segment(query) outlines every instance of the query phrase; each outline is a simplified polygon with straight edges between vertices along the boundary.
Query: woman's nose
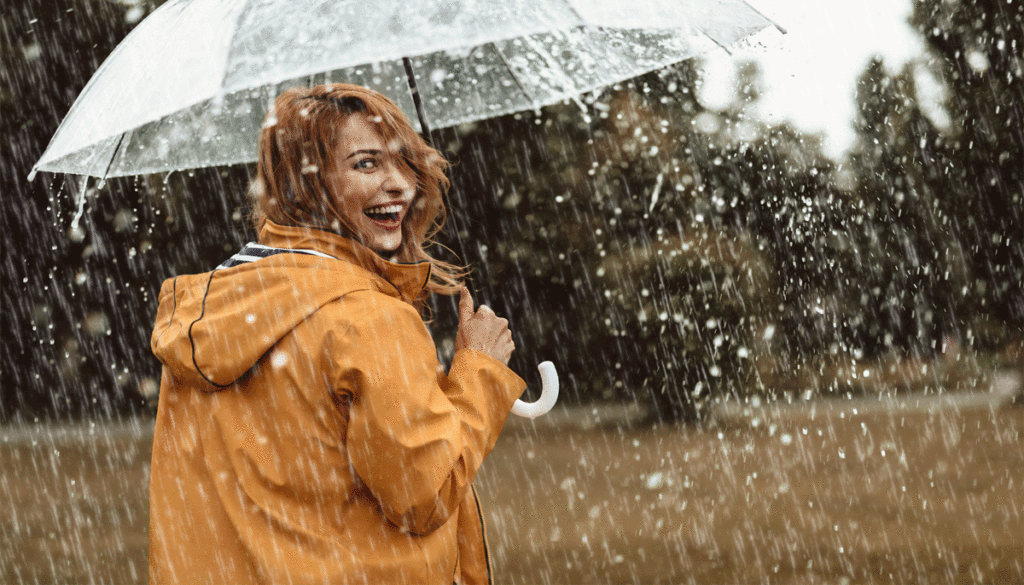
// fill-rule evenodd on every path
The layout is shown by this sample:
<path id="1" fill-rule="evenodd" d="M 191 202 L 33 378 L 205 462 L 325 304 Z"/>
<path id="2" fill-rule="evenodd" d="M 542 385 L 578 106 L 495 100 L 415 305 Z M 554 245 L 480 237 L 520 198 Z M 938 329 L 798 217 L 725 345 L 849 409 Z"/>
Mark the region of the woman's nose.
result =
<path id="1" fill-rule="evenodd" d="M 386 192 L 395 197 L 402 197 L 411 196 L 415 189 L 415 181 L 411 171 L 403 168 L 399 165 L 391 165 L 387 166 L 387 175 L 383 187 Z"/>

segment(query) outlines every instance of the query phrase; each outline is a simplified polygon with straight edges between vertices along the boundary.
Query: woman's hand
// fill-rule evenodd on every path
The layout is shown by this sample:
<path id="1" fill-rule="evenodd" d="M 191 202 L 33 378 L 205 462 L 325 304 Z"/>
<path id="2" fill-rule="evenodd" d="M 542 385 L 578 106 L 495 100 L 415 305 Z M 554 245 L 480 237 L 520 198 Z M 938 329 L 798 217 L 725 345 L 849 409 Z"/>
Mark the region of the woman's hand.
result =
<path id="1" fill-rule="evenodd" d="M 464 287 L 460 292 L 459 311 L 460 320 L 455 343 L 456 351 L 463 348 L 472 349 L 482 352 L 498 360 L 507 365 L 510 357 L 515 348 L 507 320 L 499 317 L 486 305 L 482 305 L 474 311 L 474 302 L 468 289 Z"/>

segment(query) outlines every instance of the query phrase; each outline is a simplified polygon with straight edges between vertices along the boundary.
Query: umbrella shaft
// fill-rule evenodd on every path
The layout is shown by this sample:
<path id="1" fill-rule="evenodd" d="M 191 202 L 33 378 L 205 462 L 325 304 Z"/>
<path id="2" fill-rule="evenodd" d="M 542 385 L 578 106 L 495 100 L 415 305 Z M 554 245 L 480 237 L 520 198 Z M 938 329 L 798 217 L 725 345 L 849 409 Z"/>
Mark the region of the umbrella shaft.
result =
<path id="1" fill-rule="evenodd" d="M 416 85 L 416 82 L 410 58 L 403 56 L 403 63 L 407 74 L 409 86 L 417 113 L 421 126 L 423 135 L 428 141 L 432 143 L 429 125 L 427 123 L 420 95 Z"/>

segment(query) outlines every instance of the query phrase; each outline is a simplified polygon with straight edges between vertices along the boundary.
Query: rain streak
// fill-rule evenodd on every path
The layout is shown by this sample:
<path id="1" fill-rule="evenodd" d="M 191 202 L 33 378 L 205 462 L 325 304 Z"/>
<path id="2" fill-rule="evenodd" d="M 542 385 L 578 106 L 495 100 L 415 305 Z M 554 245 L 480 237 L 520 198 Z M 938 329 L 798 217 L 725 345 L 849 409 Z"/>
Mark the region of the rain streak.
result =
<path id="1" fill-rule="evenodd" d="M 0 496 L 9 504 L 0 522 L 0 583 L 146 583 L 148 578 L 150 461 L 161 389 L 161 366 L 150 347 L 161 282 L 178 275 L 207 273 L 257 239 L 252 217 L 259 132 L 279 124 L 269 105 L 286 87 L 346 83 L 370 86 L 396 101 L 411 123 L 450 162 L 446 220 L 431 254 L 470 269 L 473 297 L 507 319 L 516 350 L 507 365 L 527 382 L 523 402 L 537 401 L 543 384 L 537 365 L 551 361 L 560 390 L 553 410 L 535 418 L 509 417 L 475 481 L 494 583 L 1020 583 L 1024 581 L 1024 6 L 1020 0 L 916 0 L 908 20 L 923 48 L 909 63 L 865 62 L 856 75 L 854 142 L 839 157 L 826 154 L 821 137 L 756 115 L 769 80 L 756 61 L 736 60 L 731 101 L 716 107 L 703 100 L 705 54 L 782 31 L 742 0 L 728 0 L 729 18 L 684 26 L 705 2 L 679 1 L 655 28 L 639 0 L 625 21 L 617 1 L 424 2 L 421 13 L 375 6 L 357 20 L 348 4 L 308 1 L 265 31 L 281 8 L 272 2 L 191 0 L 18 0 L 0 10 L 0 186 L 4 202 L 0 431 Z M 443 370 L 456 355 L 460 297 L 433 295 L 425 315 Z M 154 65 L 136 78 L 89 83 L 122 41 L 137 49 L 126 61 Z M 209 74 L 224 85 L 206 87 L 188 75 L 213 66 L 223 22 L 237 23 L 233 62 Z M 270 369 L 290 372 L 320 355 L 281 344 L 265 353 Z M 161 68 L 162 48 L 191 40 L 196 54 Z M 275 319 L 269 308 L 242 317 L 256 332 Z M 265 450 L 278 439 L 237 422 Z M 280 50 L 261 56 L 261 43 L 275 34 Z M 74 114 L 91 92 L 98 103 L 76 120 Z M 130 45 L 149 26 L 158 43 Z M 304 160 L 301 178 L 326 171 Z M 202 438 L 184 433 L 177 441 L 194 446 Z"/>

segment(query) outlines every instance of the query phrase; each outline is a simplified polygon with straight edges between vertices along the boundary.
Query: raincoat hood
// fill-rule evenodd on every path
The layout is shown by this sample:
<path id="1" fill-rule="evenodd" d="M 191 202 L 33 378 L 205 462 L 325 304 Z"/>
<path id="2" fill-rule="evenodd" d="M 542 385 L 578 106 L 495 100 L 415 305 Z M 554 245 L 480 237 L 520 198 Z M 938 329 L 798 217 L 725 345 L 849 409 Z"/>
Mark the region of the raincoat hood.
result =
<path id="1" fill-rule="evenodd" d="M 217 388 L 230 386 L 246 375 L 279 340 L 325 305 L 345 295 L 359 291 L 376 291 L 412 304 L 423 295 L 430 273 L 430 263 L 403 264 L 388 261 L 354 240 L 320 229 L 279 226 L 268 221 L 259 234 L 260 245 L 247 247 L 213 271 L 203 274 L 179 276 L 164 283 L 151 342 L 153 352 L 174 375 L 184 379 L 200 378 Z M 258 250 L 261 256 L 251 256 L 251 250 Z"/>

